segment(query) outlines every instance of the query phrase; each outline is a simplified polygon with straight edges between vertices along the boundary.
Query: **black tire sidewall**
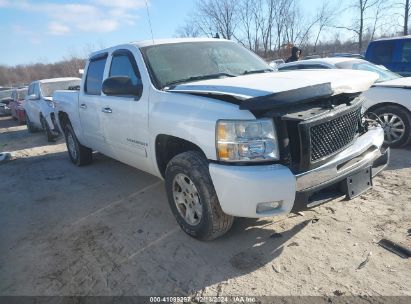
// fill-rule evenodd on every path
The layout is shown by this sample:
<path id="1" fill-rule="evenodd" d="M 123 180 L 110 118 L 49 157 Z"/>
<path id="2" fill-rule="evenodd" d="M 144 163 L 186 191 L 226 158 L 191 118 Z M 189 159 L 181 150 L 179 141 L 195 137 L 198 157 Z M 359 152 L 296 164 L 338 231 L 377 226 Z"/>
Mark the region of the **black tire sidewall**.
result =
<path id="1" fill-rule="evenodd" d="M 202 176 L 194 167 L 186 168 L 186 166 L 180 164 L 176 164 L 167 169 L 166 174 L 165 182 L 168 199 L 171 209 L 178 223 L 186 233 L 200 239 L 207 235 L 211 225 L 210 220 L 211 220 L 210 215 L 211 212 L 209 202 L 211 198 L 210 190 L 214 192 L 214 189 L 207 189 L 208 187 L 201 180 L 201 178 L 209 178 Z M 178 211 L 173 196 L 173 185 L 174 177 L 180 173 L 184 174 L 189 177 L 196 187 L 198 192 L 202 208 L 202 216 L 200 222 L 194 226 L 188 224 Z"/>
<path id="2" fill-rule="evenodd" d="M 77 165 L 79 164 L 80 154 L 79 142 L 78 141 L 70 124 L 67 124 L 65 127 L 65 137 L 67 149 L 69 156 L 69 157 L 72 162 L 73 163 Z M 68 141 L 68 136 L 71 135 L 73 139 L 76 149 L 77 154 L 77 158 L 74 158 L 70 151 Z"/>
<path id="3" fill-rule="evenodd" d="M 53 134 L 52 133 L 47 121 L 45 121 L 45 130 L 47 138 L 47 139 L 49 142 L 53 142 L 55 138 Z"/>
<path id="4" fill-rule="evenodd" d="M 391 105 L 389 106 L 382 106 L 375 109 L 372 112 L 379 116 L 380 115 L 385 113 L 389 113 L 394 114 L 401 118 L 401 119 L 404 123 L 405 127 L 405 132 L 402 139 L 394 144 L 390 144 L 390 147 L 397 148 L 401 147 L 405 145 L 410 141 L 411 133 L 411 115 L 408 113 L 403 109 L 397 106 Z"/>
<path id="5" fill-rule="evenodd" d="M 25 113 L 26 123 L 27 128 L 30 133 L 34 133 L 35 130 L 34 127 L 33 127 L 31 122 L 27 113 Z"/>

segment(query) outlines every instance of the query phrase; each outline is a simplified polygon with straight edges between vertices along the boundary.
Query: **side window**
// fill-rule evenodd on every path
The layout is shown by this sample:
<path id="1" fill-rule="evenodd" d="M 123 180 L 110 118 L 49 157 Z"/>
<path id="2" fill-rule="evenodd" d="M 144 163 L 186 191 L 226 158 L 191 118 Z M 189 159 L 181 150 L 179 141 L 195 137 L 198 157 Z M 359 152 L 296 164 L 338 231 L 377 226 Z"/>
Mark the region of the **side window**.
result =
<path id="1" fill-rule="evenodd" d="M 35 85 L 31 84 L 28 89 L 28 95 L 32 95 L 34 93 L 33 90 L 33 86 Z"/>
<path id="2" fill-rule="evenodd" d="M 300 69 L 328 69 L 328 67 L 318 64 L 309 64 L 305 65 L 300 65 Z"/>
<path id="3" fill-rule="evenodd" d="M 300 66 L 298 65 L 290 65 L 292 66 L 288 66 L 280 67 L 279 70 L 281 71 L 285 71 L 296 70 L 300 69 Z"/>
<path id="4" fill-rule="evenodd" d="M 136 64 L 134 60 L 135 59 L 131 57 L 131 55 L 124 54 L 120 54 L 118 55 L 114 55 L 112 59 L 110 71 L 109 76 L 128 76 L 131 80 L 131 82 L 135 85 L 141 83 L 141 80 L 139 72 Z"/>
<path id="5" fill-rule="evenodd" d="M 38 98 L 40 98 L 40 92 L 39 83 L 37 83 L 34 85 L 33 92 L 37 97 Z"/>
<path id="6" fill-rule="evenodd" d="M 411 41 L 407 41 L 403 43 L 402 51 L 401 62 L 411 63 Z"/>
<path id="7" fill-rule="evenodd" d="M 394 42 L 390 41 L 385 41 L 383 42 L 375 43 L 373 48 L 373 52 L 371 56 L 371 61 L 377 64 L 384 64 L 392 62 L 392 58 L 394 50 L 395 45 Z"/>
<path id="8" fill-rule="evenodd" d="M 100 58 L 93 60 L 90 61 L 88 68 L 85 85 L 85 91 L 87 94 L 94 95 L 100 95 L 101 93 L 102 83 L 105 65 L 107 57 L 101 58 L 100 56 Z"/>

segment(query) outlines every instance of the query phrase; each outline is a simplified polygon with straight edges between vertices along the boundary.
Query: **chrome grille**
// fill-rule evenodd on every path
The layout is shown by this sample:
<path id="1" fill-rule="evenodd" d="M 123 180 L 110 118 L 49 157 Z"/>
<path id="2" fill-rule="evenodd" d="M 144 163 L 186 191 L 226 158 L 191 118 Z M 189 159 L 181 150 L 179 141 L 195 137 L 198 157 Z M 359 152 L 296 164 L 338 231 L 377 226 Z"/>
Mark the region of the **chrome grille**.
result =
<path id="1" fill-rule="evenodd" d="M 361 109 L 359 107 L 353 111 L 317 125 L 310 127 L 311 155 L 311 161 L 314 162 L 318 160 L 331 155 L 337 152 L 352 142 L 358 132 L 359 122 L 361 118 Z"/>

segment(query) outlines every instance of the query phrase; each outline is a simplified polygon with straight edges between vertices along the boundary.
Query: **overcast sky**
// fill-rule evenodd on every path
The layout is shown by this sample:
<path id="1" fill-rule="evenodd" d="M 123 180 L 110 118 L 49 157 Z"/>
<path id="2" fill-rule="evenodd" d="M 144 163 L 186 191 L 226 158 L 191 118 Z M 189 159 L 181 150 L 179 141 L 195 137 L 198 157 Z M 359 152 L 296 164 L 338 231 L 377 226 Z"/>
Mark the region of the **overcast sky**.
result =
<path id="1" fill-rule="evenodd" d="M 90 51 L 126 42 L 147 39 L 151 39 L 145 4 L 145 0 L 39 0 L 0 0 L 0 64 L 11 65 L 39 62 L 56 62 L 72 55 L 81 56 L 86 56 Z M 195 0 L 148 0 L 151 19 L 155 38 L 167 38 L 175 36 L 177 28 L 184 24 L 186 19 L 195 7 Z M 317 8 L 322 0 L 313 0 L 309 1 L 300 1 L 302 10 L 308 14 L 313 14 L 316 6 Z"/>

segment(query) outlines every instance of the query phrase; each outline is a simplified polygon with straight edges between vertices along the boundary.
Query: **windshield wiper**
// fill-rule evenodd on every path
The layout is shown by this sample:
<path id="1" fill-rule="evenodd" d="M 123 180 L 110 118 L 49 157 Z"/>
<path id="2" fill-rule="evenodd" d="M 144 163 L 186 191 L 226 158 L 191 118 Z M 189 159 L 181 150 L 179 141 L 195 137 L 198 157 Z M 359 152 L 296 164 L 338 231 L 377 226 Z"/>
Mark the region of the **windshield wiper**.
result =
<path id="1" fill-rule="evenodd" d="M 171 86 L 172 85 L 188 82 L 200 80 L 212 79 L 217 78 L 224 76 L 229 77 L 235 77 L 237 76 L 229 73 L 222 72 L 220 73 L 211 74 L 205 75 L 193 76 L 188 78 L 177 80 L 166 83 L 166 84 L 163 88 L 163 89 Z"/>
<path id="2" fill-rule="evenodd" d="M 257 70 L 247 71 L 247 70 L 242 73 L 242 75 L 255 74 L 260 73 L 273 72 L 273 70 L 271 69 L 265 68 L 267 69 L 263 69 Z"/>

